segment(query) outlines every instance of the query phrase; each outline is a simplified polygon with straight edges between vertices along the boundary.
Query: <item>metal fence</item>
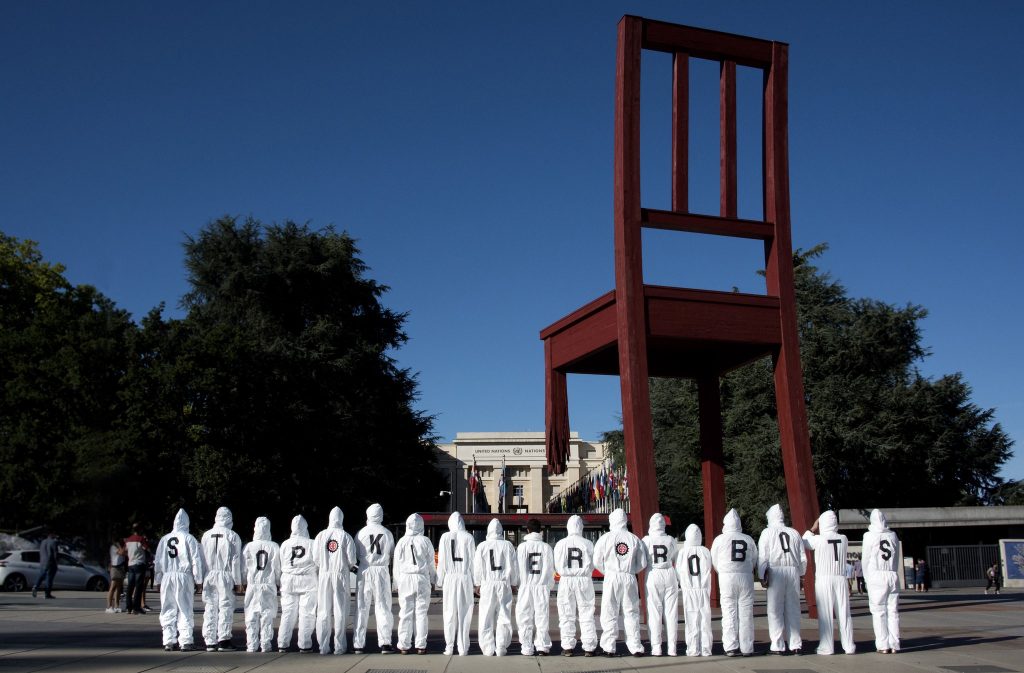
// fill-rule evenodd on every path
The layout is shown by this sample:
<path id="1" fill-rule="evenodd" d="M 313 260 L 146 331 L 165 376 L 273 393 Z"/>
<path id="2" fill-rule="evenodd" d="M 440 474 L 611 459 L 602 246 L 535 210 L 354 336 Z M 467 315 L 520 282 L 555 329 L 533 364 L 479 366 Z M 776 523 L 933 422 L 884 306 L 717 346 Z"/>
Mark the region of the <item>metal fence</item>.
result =
<path id="1" fill-rule="evenodd" d="M 933 588 L 952 587 L 984 586 L 986 581 L 986 569 L 999 560 L 998 545 L 992 545 L 960 545 L 930 546 L 926 548 L 926 552 Z"/>

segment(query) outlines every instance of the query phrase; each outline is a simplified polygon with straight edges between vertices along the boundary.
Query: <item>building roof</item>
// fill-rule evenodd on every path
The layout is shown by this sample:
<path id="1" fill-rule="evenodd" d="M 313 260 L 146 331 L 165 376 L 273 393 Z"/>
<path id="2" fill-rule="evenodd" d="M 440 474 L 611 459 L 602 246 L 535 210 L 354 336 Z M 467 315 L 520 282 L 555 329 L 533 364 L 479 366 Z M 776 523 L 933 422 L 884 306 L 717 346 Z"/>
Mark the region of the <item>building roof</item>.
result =
<path id="1" fill-rule="evenodd" d="M 955 507 L 882 508 L 890 528 L 960 527 L 1003 525 L 1024 525 L 1024 506 L 964 506 Z M 840 529 L 868 529 L 871 509 L 839 509 L 838 516 Z"/>

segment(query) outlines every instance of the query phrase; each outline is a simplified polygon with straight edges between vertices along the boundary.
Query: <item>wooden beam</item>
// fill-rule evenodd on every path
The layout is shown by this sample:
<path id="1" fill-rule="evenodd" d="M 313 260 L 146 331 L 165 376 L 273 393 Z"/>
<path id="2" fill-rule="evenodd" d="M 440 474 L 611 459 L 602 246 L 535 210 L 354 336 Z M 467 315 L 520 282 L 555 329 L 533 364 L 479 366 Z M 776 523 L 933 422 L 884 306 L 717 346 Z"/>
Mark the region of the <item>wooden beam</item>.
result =
<path id="1" fill-rule="evenodd" d="M 701 456 L 704 514 L 704 528 L 703 532 L 705 545 L 709 547 L 714 538 L 722 532 L 726 499 L 724 473 L 723 435 L 722 426 L 720 389 L 717 373 L 706 373 L 698 377 L 699 432 Z M 718 608 L 717 572 L 712 577 L 711 603 Z"/>
<path id="2" fill-rule="evenodd" d="M 650 209 L 642 209 L 642 224 L 647 228 L 716 235 L 767 241 L 771 240 L 774 235 L 774 226 L 770 223 L 753 220 L 748 220 L 731 217 L 723 217 Z"/>
<path id="3" fill-rule="evenodd" d="M 762 68 L 767 68 L 771 63 L 772 42 L 733 34 L 645 19 L 640 19 L 643 24 L 643 49 L 674 53 L 684 50 L 694 57 L 713 60 L 731 60 L 741 65 Z"/>
<path id="4" fill-rule="evenodd" d="M 724 217 L 737 218 L 737 137 L 736 133 L 737 123 L 736 96 L 736 62 L 727 60 L 722 62 L 720 68 L 720 215 Z"/>
<path id="5" fill-rule="evenodd" d="M 673 53 L 673 86 L 672 121 L 672 210 L 684 213 L 688 211 L 688 145 L 689 123 L 689 61 L 687 53 Z"/>

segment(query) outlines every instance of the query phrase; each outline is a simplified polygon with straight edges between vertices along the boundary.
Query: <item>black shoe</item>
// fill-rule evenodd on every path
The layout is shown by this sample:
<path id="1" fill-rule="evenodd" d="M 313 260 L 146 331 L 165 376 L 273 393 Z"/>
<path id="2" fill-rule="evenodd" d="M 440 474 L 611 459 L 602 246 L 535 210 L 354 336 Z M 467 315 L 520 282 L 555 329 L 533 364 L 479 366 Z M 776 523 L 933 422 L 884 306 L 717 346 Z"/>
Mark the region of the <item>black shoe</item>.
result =
<path id="1" fill-rule="evenodd" d="M 537 656 L 545 657 L 548 656 L 549 652 L 544 650 L 538 650 L 536 653 Z"/>
<path id="2" fill-rule="evenodd" d="M 301 648 L 300 647 L 299 652 L 305 654 L 314 652 L 312 647 L 309 648 Z"/>
<path id="3" fill-rule="evenodd" d="M 645 652 L 641 650 L 641 651 L 633 653 L 632 654 L 633 657 L 641 657 L 645 656 Z"/>
<path id="4" fill-rule="evenodd" d="M 213 652 L 217 651 L 217 645 L 213 644 L 207 644 L 205 648 L 207 652 Z"/>
<path id="5" fill-rule="evenodd" d="M 753 652 L 750 652 L 746 653 L 741 653 L 741 656 L 744 657 L 749 657 L 754 656 L 754 653 Z"/>
<path id="6" fill-rule="evenodd" d="M 573 650 L 563 649 L 561 653 L 562 657 L 572 657 L 575 655 L 574 654 Z"/>
<path id="7" fill-rule="evenodd" d="M 612 652 L 603 652 L 603 656 L 611 658 L 617 657 L 617 655 L 615 651 L 610 651 Z"/>
<path id="8" fill-rule="evenodd" d="M 352 650 L 354 654 L 364 654 L 364 650 L 361 648 L 356 648 Z"/>
<path id="9" fill-rule="evenodd" d="M 232 644 L 230 640 L 225 640 L 219 642 L 216 649 L 221 652 L 228 651 L 233 651 L 237 648 Z"/>
<path id="10" fill-rule="evenodd" d="M 781 656 L 785 654 L 785 652 L 783 651 L 770 650 L 765 653 L 768 655 Z"/>
<path id="11" fill-rule="evenodd" d="M 31 593 L 32 597 L 35 598 L 37 597 L 37 588 L 35 587 L 33 587 Z"/>
<path id="12" fill-rule="evenodd" d="M 586 657 L 594 657 L 595 655 L 595 651 L 591 650 L 592 651 L 584 651 L 583 656 Z"/>
<path id="13" fill-rule="evenodd" d="M 172 652 L 175 650 L 175 646 L 171 644 L 167 644 L 169 645 L 164 645 L 163 649 L 167 652 Z"/>
<path id="14" fill-rule="evenodd" d="M 383 654 L 390 654 L 394 652 L 394 648 L 390 645 L 389 644 L 385 644 L 380 647 L 380 652 Z"/>
<path id="15" fill-rule="evenodd" d="M 791 649 L 791 654 L 795 656 L 801 656 L 802 654 L 802 649 L 800 648 L 796 648 L 792 650 Z"/>
<path id="16" fill-rule="evenodd" d="M 428 653 L 427 649 L 425 648 L 417 648 L 416 653 L 419 655 L 424 655 Z"/>
<path id="17" fill-rule="evenodd" d="M 740 656 L 740 653 L 736 650 L 729 650 L 725 652 L 725 656 L 729 657 L 733 657 Z"/>
<path id="18" fill-rule="evenodd" d="M 46 594 L 45 597 L 45 599 L 55 599 L 56 597 L 51 594 Z"/>
<path id="19" fill-rule="evenodd" d="M 399 651 L 401 655 L 406 655 L 410 654 L 410 650 L 408 649 L 400 649 Z"/>
<path id="20" fill-rule="evenodd" d="M 192 643 L 187 643 L 189 644 L 184 644 L 180 646 L 180 652 L 191 652 L 197 649 Z"/>

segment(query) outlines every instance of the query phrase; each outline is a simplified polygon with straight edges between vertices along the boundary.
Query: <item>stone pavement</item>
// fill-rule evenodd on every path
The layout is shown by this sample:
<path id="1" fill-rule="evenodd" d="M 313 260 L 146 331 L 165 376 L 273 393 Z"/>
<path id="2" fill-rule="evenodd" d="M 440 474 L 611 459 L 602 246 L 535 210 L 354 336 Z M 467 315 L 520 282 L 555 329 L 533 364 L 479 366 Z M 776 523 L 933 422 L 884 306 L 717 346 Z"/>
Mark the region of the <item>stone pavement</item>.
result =
<path id="1" fill-rule="evenodd" d="M 901 607 L 902 652 L 895 655 L 874 654 L 873 635 L 865 597 L 852 598 L 857 655 L 724 658 L 718 642 L 711 658 L 664 657 L 570 658 L 558 656 L 557 621 L 552 610 L 552 635 L 556 644 L 550 657 L 522 657 L 514 640 L 509 657 L 483 657 L 474 643 L 469 657 L 444 657 L 439 598 L 434 598 L 431 608 L 430 654 L 401 656 L 397 654 L 327 656 L 294 653 L 250 654 L 245 652 L 215 653 L 165 653 L 160 647 L 160 631 L 155 611 L 147 615 L 106 614 L 102 594 L 82 592 L 62 592 L 56 601 L 33 600 L 29 594 L 0 593 L 0 673 L 57 672 L 76 671 L 214 673 L 257 671 L 264 673 L 327 671 L 342 673 L 441 673 L 510 672 L 551 673 L 649 671 L 653 673 L 753 673 L 790 671 L 804 673 L 934 672 L 995 673 L 1024 670 L 1024 595 L 1010 594 L 986 598 L 978 588 L 903 593 Z M 767 626 L 762 592 L 755 607 L 757 652 L 767 650 Z M 817 638 L 816 621 L 804 618 L 802 628 L 806 651 L 813 651 Z M 245 643 L 241 612 L 235 615 L 235 645 Z M 196 642 L 200 644 L 201 606 L 197 596 Z M 717 613 L 712 627 L 716 638 L 721 635 Z M 149 593 L 150 606 L 159 606 L 158 594 Z"/>

